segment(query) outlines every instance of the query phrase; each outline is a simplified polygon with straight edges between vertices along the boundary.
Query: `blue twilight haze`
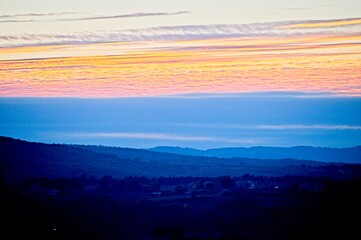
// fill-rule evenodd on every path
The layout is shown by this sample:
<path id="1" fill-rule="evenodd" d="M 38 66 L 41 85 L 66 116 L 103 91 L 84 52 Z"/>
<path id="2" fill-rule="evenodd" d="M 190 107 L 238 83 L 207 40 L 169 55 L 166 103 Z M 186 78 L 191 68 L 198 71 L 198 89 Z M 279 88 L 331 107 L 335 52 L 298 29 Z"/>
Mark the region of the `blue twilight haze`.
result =
<path id="1" fill-rule="evenodd" d="M 163 145 L 189 147 L 204 149 L 221 147 L 254 146 L 291 146 L 304 145 L 328 147 L 347 147 L 361 145 L 361 98 L 309 93 L 287 93 L 255 93 L 228 95 L 191 95 L 145 98 L 84 99 L 78 98 L 0 98 L 0 135 L 13 137 L 33 141 L 57 143 L 101 144 L 106 145 L 145 148 Z"/>

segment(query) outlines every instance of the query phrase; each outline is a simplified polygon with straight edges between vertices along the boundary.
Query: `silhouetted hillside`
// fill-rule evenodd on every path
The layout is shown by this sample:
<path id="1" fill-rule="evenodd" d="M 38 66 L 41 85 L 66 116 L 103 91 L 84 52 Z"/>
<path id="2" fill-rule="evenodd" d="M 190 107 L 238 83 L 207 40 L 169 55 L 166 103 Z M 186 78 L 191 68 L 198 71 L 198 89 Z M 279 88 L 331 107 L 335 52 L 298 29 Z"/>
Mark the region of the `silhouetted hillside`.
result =
<path id="1" fill-rule="evenodd" d="M 1 159 L 0 164 L 1 176 L 8 180 L 20 180 L 28 176 L 45 177 L 78 177 L 82 175 L 101 177 L 105 175 L 116 177 L 133 176 L 146 176 L 150 177 L 169 176 L 202 176 L 213 177 L 226 175 L 237 176 L 247 173 L 251 174 L 271 176 L 294 175 L 317 176 L 327 175 L 341 177 L 348 174 L 352 168 L 348 165 L 338 164 L 331 165 L 321 162 L 290 159 L 272 159 L 223 158 L 189 156 L 155 152 L 135 149 L 114 147 L 55 144 L 34 143 L 0 136 L 0 145 Z"/>
<path id="2" fill-rule="evenodd" d="M 182 174 L 182 170 L 177 166 L 163 162 L 151 161 L 145 162 L 138 158 L 133 158 L 132 152 L 139 151 L 134 149 L 118 149 L 118 151 L 123 153 L 118 155 L 106 153 L 98 153 L 89 149 L 98 149 L 98 147 L 83 147 L 74 145 L 37 143 L 24 141 L 5 137 L 0 137 L 1 167 L 1 175 L 14 180 L 28 176 L 57 177 L 76 177 L 84 174 L 89 175 L 99 176 L 109 175 L 117 177 L 146 175 L 147 176 L 172 175 L 176 176 Z M 140 149 L 138 156 L 144 155 Z M 154 155 L 163 155 L 161 154 L 150 152 Z M 129 157 L 126 156 L 129 152 Z"/>
<path id="3" fill-rule="evenodd" d="M 241 148 L 224 148 L 201 150 L 190 148 L 170 147 L 166 146 L 154 147 L 156 148 L 148 149 L 153 151 L 187 155 L 194 156 L 204 156 L 211 157 L 230 158 L 234 157 L 243 158 L 276 159 L 303 159 L 327 162 L 361 163 L 361 146 L 346 148 L 327 148 L 303 146 L 299 146 L 287 148 L 279 147 L 259 147 Z"/>
<path id="4" fill-rule="evenodd" d="M 0 210 L 4 219 L 2 239 L 10 235 L 17 239 L 26 234 L 29 238 L 42 239 L 199 239 L 242 239 L 246 240 L 265 239 L 330 239 L 336 236 L 340 239 L 350 239 L 358 234 L 359 227 L 354 219 L 360 215 L 360 188 L 361 164 L 330 163 L 289 159 L 276 160 L 262 159 L 198 157 L 115 147 L 34 143 L 0 136 L 0 197 L 3 203 Z"/>

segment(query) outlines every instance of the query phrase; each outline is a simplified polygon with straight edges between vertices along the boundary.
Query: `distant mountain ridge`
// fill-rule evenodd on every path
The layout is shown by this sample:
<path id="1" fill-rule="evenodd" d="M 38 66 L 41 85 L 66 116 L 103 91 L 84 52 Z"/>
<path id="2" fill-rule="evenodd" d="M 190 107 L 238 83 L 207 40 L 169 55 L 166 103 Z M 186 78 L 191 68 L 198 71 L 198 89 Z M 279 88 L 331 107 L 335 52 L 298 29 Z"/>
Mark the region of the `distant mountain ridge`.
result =
<path id="1" fill-rule="evenodd" d="M 222 148 L 203 150 L 188 148 L 165 146 L 160 146 L 158 147 L 147 149 L 152 151 L 166 153 L 170 153 L 194 156 L 219 157 L 220 158 L 246 158 L 269 159 L 290 159 L 309 160 L 327 162 L 361 163 L 361 146 L 342 148 L 327 148 L 321 147 L 299 146 L 285 148 L 287 147 L 254 147 L 246 148 L 242 147 L 236 148 Z"/>
<path id="2" fill-rule="evenodd" d="M 116 147 L 85 145 L 51 144 L 32 142 L 0 136 L 0 181 L 20 181 L 27 177 L 45 177 L 52 178 L 63 177 L 67 178 L 78 177 L 82 175 L 100 177 L 104 176 L 123 177 L 127 176 L 166 177 L 190 176 L 205 177 L 215 177 L 227 175 L 234 176 L 240 176 L 244 174 L 271 176 L 297 175 L 312 176 L 322 176 L 343 177 L 361 170 L 361 164 L 327 163 L 318 161 L 290 159 L 263 159 L 231 157 L 227 158 L 196 156 L 192 156 L 137 149 Z"/>

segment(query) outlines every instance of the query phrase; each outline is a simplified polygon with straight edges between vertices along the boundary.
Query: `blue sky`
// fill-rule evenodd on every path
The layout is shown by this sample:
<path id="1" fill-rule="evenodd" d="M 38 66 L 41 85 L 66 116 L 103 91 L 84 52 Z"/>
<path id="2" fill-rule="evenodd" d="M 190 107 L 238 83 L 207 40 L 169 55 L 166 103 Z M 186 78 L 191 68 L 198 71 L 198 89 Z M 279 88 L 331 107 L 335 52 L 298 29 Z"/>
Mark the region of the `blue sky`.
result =
<path id="1" fill-rule="evenodd" d="M 361 144 L 361 98 L 336 96 L 325 94 L 285 93 L 250 93 L 230 95 L 190 95 L 154 98 L 77 99 L 71 98 L 4 98 L 0 100 L 0 129 L 1 135 L 9 136 L 34 141 L 64 143 L 99 144 L 130 147 L 145 148 L 163 145 L 193 147 L 203 149 L 221 147 L 254 146 L 287 146 L 306 145 L 328 147 L 338 147 L 355 146 Z"/>

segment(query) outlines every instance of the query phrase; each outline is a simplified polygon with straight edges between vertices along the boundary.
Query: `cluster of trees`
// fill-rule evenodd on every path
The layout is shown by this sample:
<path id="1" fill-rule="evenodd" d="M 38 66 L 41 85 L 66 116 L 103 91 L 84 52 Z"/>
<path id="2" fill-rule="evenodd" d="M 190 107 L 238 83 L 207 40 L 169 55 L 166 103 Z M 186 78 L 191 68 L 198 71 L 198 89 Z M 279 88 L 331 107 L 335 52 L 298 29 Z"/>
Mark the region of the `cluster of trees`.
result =
<path id="1" fill-rule="evenodd" d="M 23 182 L 22 187 L 26 192 L 33 192 L 44 193 L 54 195 L 68 193 L 114 193 L 118 192 L 148 194 L 175 194 L 179 195 L 190 194 L 220 194 L 226 191 L 239 193 L 245 190 L 259 190 L 270 189 L 272 190 L 280 188 L 285 189 L 302 189 L 307 191 L 317 190 L 321 189 L 333 180 L 325 177 L 287 176 L 280 177 L 258 176 L 246 174 L 239 177 L 223 176 L 214 178 L 206 177 L 163 177 L 155 178 L 131 176 L 120 178 L 116 178 L 109 176 L 104 176 L 100 178 L 96 178 L 93 176 L 88 177 L 84 175 L 77 178 L 49 178 L 43 177 L 39 178 L 33 177 L 26 178 Z"/>
<path id="2" fill-rule="evenodd" d="M 341 239 L 350 239 L 359 233 L 358 221 L 353 221 L 361 214 L 359 189 L 361 185 L 361 178 L 344 181 L 337 181 L 319 177 L 305 177 L 295 176 L 275 177 L 246 175 L 238 177 L 223 176 L 215 178 L 189 177 L 167 177 L 157 178 L 135 177 L 114 178 L 107 176 L 100 178 L 83 176 L 78 178 L 27 178 L 19 189 L 1 185 L 1 199 L 5 202 L 1 206 L 1 211 L 5 220 L 3 235 L 10 234 L 15 238 L 21 238 L 20 233 L 39 239 L 201 239 L 239 239 L 252 240 L 257 236 L 261 239 L 327 239 L 335 236 Z M 277 194 L 278 188 L 268 194 L 260 194 L 255 190 L 277 185 L 281 188 L 287 184 L 304 184 L 317 185 L 323 182 L 326 186 L 321 192 L 301 194 L 290 191 L 286 194 Z M 163 191 L 170 188 L 174 190 L 170 197 L 152 198 L 142 197 L 154 190 Z M 184 196 L 190 188 L 196 191 L 214 191 L 220 193 L 201 197 Z M 247 189 L 247 183 L 253 183 L 255 188 L 238 195 L 224 195 L 217 191 L 227 191 Z M 58 195 L 51 197 L 42 197 L 45 195 L 27 194 L 34 192 L 51 193 L 58 190 Z M 127 193 L 122 196 L 117 191 Z M 83 194 L 88 191 L 96 194 Z M 15 232 L 11 229 L 22 229 Z M 129 191 L 135 194 L 127 195 Z"/>

